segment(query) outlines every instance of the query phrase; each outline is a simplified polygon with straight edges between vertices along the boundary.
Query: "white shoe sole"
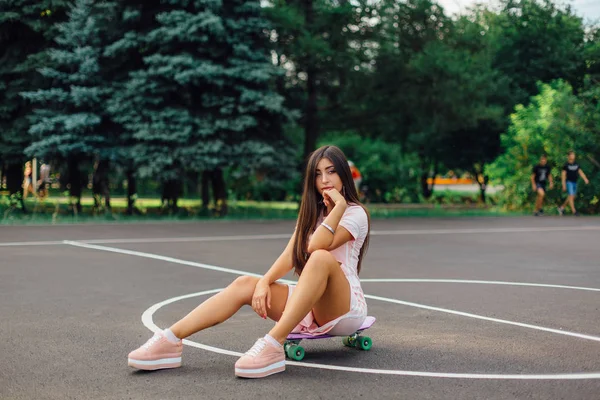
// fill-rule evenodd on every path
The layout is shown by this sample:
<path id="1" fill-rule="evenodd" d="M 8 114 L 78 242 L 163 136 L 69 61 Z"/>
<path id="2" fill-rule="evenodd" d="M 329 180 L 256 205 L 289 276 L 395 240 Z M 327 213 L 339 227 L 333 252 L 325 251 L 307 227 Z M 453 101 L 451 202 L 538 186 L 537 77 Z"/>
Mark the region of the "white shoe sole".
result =
<path id="1" fill-rule="evenodd" d="M 259 369 L 247 369 L 235 368 L 235 375 L 239 377 L 246 378 L 261 378 L 266 377 L 273 374 L 285 371 L 285 360 L 284 360 Z"/>
<path id="2" fill-rule="evenodd" d="M 154 370 L 161 369 L 176 368 L 181 366 L 182 362 L 182 357 L 177 357 L 175 358 L 170 358 L 154 360 L 137 360 L 128 358 L 128 365 L 134 368 L 142 370 Z"/>

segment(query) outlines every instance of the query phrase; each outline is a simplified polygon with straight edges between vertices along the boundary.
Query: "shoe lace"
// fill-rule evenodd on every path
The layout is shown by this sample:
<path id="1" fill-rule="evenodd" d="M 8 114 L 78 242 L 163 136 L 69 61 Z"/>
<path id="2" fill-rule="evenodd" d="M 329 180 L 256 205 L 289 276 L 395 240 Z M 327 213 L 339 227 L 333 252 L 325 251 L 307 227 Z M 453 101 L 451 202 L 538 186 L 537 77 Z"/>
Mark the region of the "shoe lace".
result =
<path id="1" fill-rule="evenodd" d="M 159 341 L 161 337 L 157 334 L 156 334 L 144 344 L 144 348 L 147 350 L 157 342 Z"/>
<path id="2" fill-rule="evenodd" d="M 251 356 L 251 357 L 255 357 L 265 348 L 266 344 L 265 340 L 261 338 L 256 341 L 256 342 L 251 349 L 246 352 L 245 354 Z"/>

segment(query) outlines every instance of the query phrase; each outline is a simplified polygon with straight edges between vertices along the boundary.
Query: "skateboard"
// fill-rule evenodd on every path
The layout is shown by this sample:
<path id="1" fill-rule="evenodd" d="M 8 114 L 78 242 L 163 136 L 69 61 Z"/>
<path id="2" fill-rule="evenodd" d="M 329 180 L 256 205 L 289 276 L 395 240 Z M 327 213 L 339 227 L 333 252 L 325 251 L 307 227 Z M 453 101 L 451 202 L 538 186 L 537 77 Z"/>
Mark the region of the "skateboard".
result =
<path id="1" fill-rule="evenodd" d="M 285 354 L 289 358 L 296 361 L 301 361 L 305 355 L 305 349 L 299 345 L 302 340 L 310 340 L 330 338 L 340 336 L 334 336 L 326 334 L 315 336 L 299 333 L 290 333 L 284 345 Z M 372 346 L 372 341 L 370 337 L 359 335 L 365 330 L 371 327 L 377 318 L 368 315 L 360 328 L 352 335 L 343 337 L 342 343 L 348 347 L 354 347 L 358 349 L 368 351 Z"/>

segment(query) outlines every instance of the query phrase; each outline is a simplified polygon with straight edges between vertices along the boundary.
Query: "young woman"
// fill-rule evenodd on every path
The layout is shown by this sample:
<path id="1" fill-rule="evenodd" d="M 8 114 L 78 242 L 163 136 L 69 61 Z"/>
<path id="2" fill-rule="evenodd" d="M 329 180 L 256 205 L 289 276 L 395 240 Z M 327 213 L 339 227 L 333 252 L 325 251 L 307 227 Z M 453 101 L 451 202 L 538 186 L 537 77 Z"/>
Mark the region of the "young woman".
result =
<path id="1" fill-rule="evenodd" d="M 244 305 L 250 305 L 261 318 L 269 318 L 277 322 L 270 332 L 258 341 L 235 363 L 235 375 L 247 378 L 260 378 L 285 370 L 285 353 L 282 345 L 291 331 L 313 334 L 351 335 L 360 327 L 367 314 L 367 307 L 358 276 L 369 239 L 370 223 L 368 213 L 359 201 L 347 159 L 339 148 L 325 145 L 312 153 L 307 164 L 302 201 L 295 230 L 286 248 L 262 278 L 246 276 L 239 277 L 223 291 L 210 298 L 168 329 L 157 333 L 141 347 L 129 354 L 128 365 L 140 369 L 149 370 L 180 367 L 183 339 L 195 333 L 223 322 L 232 316 Z M 275 282 L 293 269 L 299 277 L 297 285 L 291 286 Z"/>

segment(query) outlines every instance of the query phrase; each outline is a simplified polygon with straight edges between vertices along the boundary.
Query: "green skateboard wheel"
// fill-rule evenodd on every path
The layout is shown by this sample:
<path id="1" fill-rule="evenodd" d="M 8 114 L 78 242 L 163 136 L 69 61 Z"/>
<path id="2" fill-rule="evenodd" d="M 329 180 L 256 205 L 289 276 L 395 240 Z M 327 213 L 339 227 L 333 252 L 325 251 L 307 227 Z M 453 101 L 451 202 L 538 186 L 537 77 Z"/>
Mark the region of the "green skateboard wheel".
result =
<path id="1" fill-rule="evenodd" d="M 343 338 L 343 342 L 344 346 L 349 347 L 353 347 L 355 346 L 355 342 L 353 338 L 349 336 Z"/>
<path id="2" fill-rule="evenodd" d="M 292 359 L 293 360 L 300 361 L 304 358 L 305 352 L 304 348 L 300 346 L 296 345 L 291 345 L 287 347 L 286 351 L 288 358 Z"/>
<path id="3" fill-rule="evenodd" d="M 358 337 L 357 346 L 359 348 L 366 351 L 370 349 L 372 346 L 372 341 L 370 337 L 363 336 L 359 336 L 361 337 Z"/>

